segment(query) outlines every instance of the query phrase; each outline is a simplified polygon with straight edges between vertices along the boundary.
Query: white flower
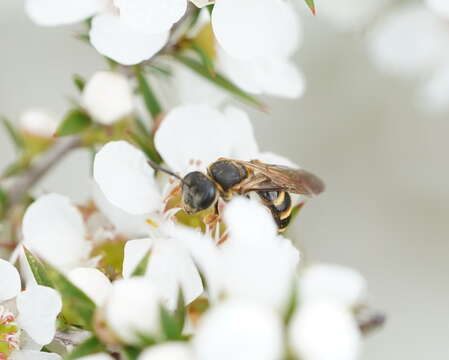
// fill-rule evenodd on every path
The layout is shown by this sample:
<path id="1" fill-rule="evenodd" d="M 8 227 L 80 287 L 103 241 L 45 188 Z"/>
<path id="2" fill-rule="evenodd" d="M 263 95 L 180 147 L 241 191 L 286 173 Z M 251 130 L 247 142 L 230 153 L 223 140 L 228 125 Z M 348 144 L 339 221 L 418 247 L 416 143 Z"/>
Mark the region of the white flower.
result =
<path id="1" fill-rule="evenodd" d="M 68 273 L 68 279 L 88 296 L 92 300 L 99 306 L 105 303 L 110 291 L 111 284 L 108 278 L 102 272 L 97 269 L 93 268 L 84 268 L 80 267 L 72 270 Z"/>
<path id="2" fill-rule="evenodd" d="M 45 345 L 51 342 L 55 334 L 56 326 L 56 318 L 62 307 L 62 303 L 59 294 L 52 289 L 44 286 L 31 286 L 26 290 L 21 292 L 21 284 L 20 277 L 16 269 L 7 261 L 0 259 L 0 277 L 2 284 L 0 288 L 0 358 L 16 360 L 34 359 L 39 360 L 57 360 L 61 359 L 59 355 L 38 351 Z"/>
<path id="3" fill-rule="evenodd" d="M 280 0 L 227 0 L 216 2 L 212 14 L 212 23 L 215 35 L 220 45 L 233 57 L 244 60 L 278 58 L 287 58 L 296 50 L 302 34 L 299 25 L 296 13 L 288 2 Z"/>
<path id="4" fill-rule="evenodd" d="M 275 312 L 256 303 L 235 301 L 226 301 L 214 307 L 204 315 L 200 322 L 193 344 L 197 360 L 226 360 L 230 359 L 239 360 L 257 359 L 262 360 L 277 360 L 283 357 L 283 333 L 281 320 Z"/>
<path id="5" fill-rule="evenodd" d="M 449 53 L 447 49 L 449 44 L 449 33 L 444 23 L 440 21 L 430 12 L 425 7 L 417 5 L 408 5 L 400 8 L 396 11 L 391 12 L 380 21 L 375 27 L 370 35 L 369 42 L 369 49 L 375 64 L 382 70 L 393 73 L 409 75 L 424 71 L 432 70 L 435 66 L 440 65 L 447 61 Z"/>
<path id="6" fill-rule="evenodd" d="M 133 97 L 131 87 L 126 77 L 117 73 L 106 71 L 102 71 L 94 74 L 87 83 L 83 91 L 82 98 L 82 104 L 94 119 L 100 123 L 105 125 L 109 125 L 122 118 L 130 114 L 133 110 Z"/>
<path id="7" fill-rule="evenodd" d="M 153 346 L 144 351 L 140 356 L 139 354 L 138 360 L 193 360 L 194 358 L 190 346 L 185 343 L 179 342 L 170 342 Z"/>
<path id="8" fill-rule="evenodd" d="M 102 14 L 94 17 L 92 21 L 92 26 L 89 34 L 91 43 L 96 49 L 100 53 L 124 65 L 131 65 L 136 64 L 148 59 L 154 55 L 164 46 L 168 39 L 169 33 L 164 32 L 153 34 L 143 33 L 123 24 L 118 16 L 111 14 Z"/>
<path id="9" fill-rule="evenodd" d="M 90 250 L 90 245 L 86 238 L 86 230 L 82 216 L 78 209 L 73 205 L 69 199 L 61 195 L 55 194 L 48 194 L 41 197 L 28 207 L 23 219 L 22 229 L 23 235 L 23 244 L 45 260 L 58 267 L 65 270 L 69 270 L 87 263 Z"/>
<path id="10" fill-rule="evenodd" d="M 158 333 L 160 329 L 160 303 L 157 289 L 149 282 L 141 276 L 114 282 L 110 293 L 105 304 L 105 319 L 107 323 L 117 336 L 123 341 L 127 343 L 134 344 L 139 342 L 139 334 L 153 335 Z"/>
<path id="11" fill-rule="evenodd" d="M 318 264 L 306 268 L 299 280 L 298 292 L 302 302 L 313 302 L 330 301 L 338 303 L 344 306 L 350 307 L 358 305 L 364 298 L 366 294 L 366 290 L 367 286 L 366 281 L 360 273 L 353 269 L 337 265 L 323 264 Z"/>
<path id="12" fill-rule="evenodd" d="M 289 331 L 289 337 L 291 345 L 298 356 L 304 360 L 353 360 L 357 359 L 360 351 L 361 341 L 361 336 L 356 323 L 352 315 L 346 308 L 338 304 L 314 302 L 306 302 L 298 310 L 291 321 Z"/>
<path id="13" fill-rule="evenodd" d="M 59 120 L 56 117 L 41 109 L 30 109 L 22 114 L 19 120 L 19 126 L 21 130 L 32 135 L 45 138 L 51 138 L 56 131 L 59 124 Z"/>

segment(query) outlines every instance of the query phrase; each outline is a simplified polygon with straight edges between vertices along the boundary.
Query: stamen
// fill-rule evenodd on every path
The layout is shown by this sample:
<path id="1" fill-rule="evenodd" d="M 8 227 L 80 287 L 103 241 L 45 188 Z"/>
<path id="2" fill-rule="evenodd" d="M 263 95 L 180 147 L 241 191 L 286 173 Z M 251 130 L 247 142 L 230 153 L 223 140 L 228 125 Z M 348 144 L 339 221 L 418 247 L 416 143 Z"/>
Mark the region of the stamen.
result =
<path id="1" fill-rule="evenodd" d="M 17 324 L 15 317 L 12 313 L 2 306 L 0 306 L 0 360 L 5 360 L 8 358 L 12 351 L 19 349 L 20 341 L 20 329 Z"/>
<path id="2" fill-rule="evenodd" d="M 151 226 L 155 228 L 158 228 L 159 226 L 159 224 L 155 221 L 149 218 L 148 217 L 145 221 Z"/>

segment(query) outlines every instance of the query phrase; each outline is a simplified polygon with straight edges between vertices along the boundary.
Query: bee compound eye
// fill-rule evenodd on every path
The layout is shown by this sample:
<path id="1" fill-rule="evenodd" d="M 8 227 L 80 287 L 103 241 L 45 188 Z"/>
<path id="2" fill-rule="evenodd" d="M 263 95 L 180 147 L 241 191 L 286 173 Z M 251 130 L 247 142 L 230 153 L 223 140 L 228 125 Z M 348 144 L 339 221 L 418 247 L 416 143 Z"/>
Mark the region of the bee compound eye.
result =
<path id="1" fill-rule="evenodd" d="M 182 199 L 187 211 L 191 213 L 199 212 L 208 208 L 216 201 L 217 191 L 213 182 L 206 176 L 202 173 L 197 171 L 196 172 L 192 172 L 186 175 L 183 180 L 183 192 Z"/>

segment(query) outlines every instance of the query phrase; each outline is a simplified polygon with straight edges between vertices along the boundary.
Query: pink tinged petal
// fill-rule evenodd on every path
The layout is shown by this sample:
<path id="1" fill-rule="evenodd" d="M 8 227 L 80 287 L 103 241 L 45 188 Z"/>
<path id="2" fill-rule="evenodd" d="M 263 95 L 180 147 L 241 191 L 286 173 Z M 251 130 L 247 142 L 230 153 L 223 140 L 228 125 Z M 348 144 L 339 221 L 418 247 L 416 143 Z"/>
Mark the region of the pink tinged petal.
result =
<path id="1" fill-rule="evenodd" d="M 369 39 L 369 49 L 375 64 L 383 71 L 392 73 L 408 75 L 427 70 L 447 60 L 448 53 L 446 48 L 449 41 L 449 35 L 444 23 L 437 21 L 433 14 L 426 10 L 424 7 L 412 5 L 404 7 L 395 12 L 391 12 L 378 23 L 371 33 Z"/>
<path id="2" fill-rule="evenodd" d="M 9 360 L 61 360 L 62 358 L 61 356 L 55 353 L 51 353 L 31 350 L 17 350 L 19 351 L 14 351 L 8 359 Z"/>
<path id="3" fill-rule="evenodd" d="M 280 0 L 229 0 L 225 1 L 216 1 L 212 15 L 212 23 L 215 35 L 219 43 L 231 56 L 241 59 L 285 58 L 291 55 L 295 51 L 302 36 L 298 16 L 292 6 L 287 2 Z"/>
<path id="4" fill-rule="evenodd" d="M 93 172 L 94 178 L 107 199 L 114 205 L 131 214 L 135 215 L 149 213 L 160 209 L 162 205 L 161 195 L 154 180 L 154 170 L 148 165 L 146 157 L 141 151 L 124 141 L 108 142 L 97 154 L 94 161 L 94 168 Z"/>
<path id="5" fill-rule="evenodd" d="M 192 351 L 189 345 L 185 343 L 179 342 L 170 342 L 166 343 L 153 346 L 144 351 L 138 358 L 138 360 L 193 360 L 194 358 Z"/>
<path id="6" fill-rule="evenodd" d="M 100 10 L 101 3 L 100 0 L 79 0 L 75 1 L 71 0 L 25 0 L 25 11 L 32 21 L 39 25 L 46 26 L 52 26 L 69 24 L 81 21 L 86 19 L 93 15 Z"/>
<path id="7" fill-rule="evenodd" d="M 36 343 L 45 345 L 51 342 L 55 334 L 56 328 L 56 318 L 62 308 L 62 302 L 59 294 L 54 290 L 48 287 L 42 286 L 33 286 L 20 294 L 17 298 L 17 306 L 19 314 L 18 320 L 19 324 Z"/>
<path id="8" fill-rule="evenodd" d="M 255 138 L 254 130 L 249 117 L 245 111 L 233 106 L 229 106 L 225 108 L 224 113 L 228 125 L 228 129 L 232 132 L 229 135 L 233 142 L 232 147 L 232 152 L 230 157 L 239 160 L 248 160 L 255 159 L 259 151 L 257 142 Z M 240 129 L 236 132 L 234 129 Z"/>
<path id="9" fill-rule="evenodd" d="M 68 275 L 69 280 L 80 289 L 94 301 L 98 306 L 102 305 L 105 301 L 107 297 L 111 287 L 110 281 L 102 272 L 97 269 L 93 268 L 76 268 L 69 272 Z"/>
<path id="10" fill-rule="evenodd" d="M 309 267 L 305 270 L 300 279 L 298 290 L 302 301 L 313 302 L 327 301 L 339 303 L 345 306 L 350 307 L 358 305 L 365 297 L 367 289 L 366 281 L 359 272 L 353 269 L 336 265 L 320 264 Z"/>
<path id="11" fill-rule="evenodd" d="M 124 257 L 122 274 L 124 278 L 130 277 L 140 262 L 150 249 L 153 243 L 153 240 L 147 238 L 147 239 L 130 240 L 126 242 L 124 250 Z"/>
<path id="12" fill-rule="evenodd" d="M 138 344 L 140 340 L 138 334 L 151 335 L 157 334 L 160 329 L 159 314 L 160 303 L 157 289 L 146 279 L 142 277 L 135 277 L 114 282 L 111 292 L 106 303 L 105 315 L 107 323 L 117 336 L 127 343 L 134 344 Z"/>
<path id="13" fill-rule="evenodd" d="M 24 238 L 24 245 L 41 256 L 46 260 L 57 266 L 64 268 L 69 268 L 75 266 L 83 262 L 87 259 L 90 249 L 90 245 L 85 239 L 85 227 L 81 213 L 77 209 L 68 198 L 57 194 L 49 194 L 41 197 L 28 207 L 24 217 L 22 229 Z"/>
<path id="14" fill-rule="evenodd" d="M 187 7 L 187 0 L 166 0 L 162 1 L 158 0 L 114 0 L 114 4 L 120 10 L 120 20 L 127 26 L 143 33 L 152 34 L 169 31 L 173 24 L 179 20 L 185 12 Z"/>
<path id="15" fill-rule="evenodd" d="M 0 303 L 7 300 L 11 299 L 17 296 L 21 289 L 21 282 L 19 274 L 16 268 L 12 264 L 7 261 L 0 259 L 0 280 L 1 284 L 0 287 Z"/>
<path id="16" fill-rule="evenodd" d="M 289 332 L 290 342 L 297 355 L 306 360 L 355 360 L 359 358 L 361 343 L 361 336 L 356 323 L 353 317 L 348 310 L 343 307 L 337 305 L 326 303 L 305 303 L 300 307 L 298 312 L 294 316 L 291 322 Z"/>
<path id="17" fill-rule="evenodd" d="M 102 71 L 94 74 L 92 78 L 87 83 L 83 91 L 82 98 L 82 104 L 94 119 L 100 123 L 105 125 L 109 125 L 130 114 L 133 110 L 133 99 L 132 90 L 127 78 L 120 74 L 107 71 Z"/>
<path id="18" fill-rule="evenodd" d="M 226 360 L 230 359 L 239 360 L 257 359 L 262 360 L 276 360 L 282 358 L 283 348 L 282 323 L 277 314 L 255 303 L 238 302 L 229 300 L 211 309 L 202 319 L 193 342 L 194 349 L 198 360 Z"/>
<path id="19" fill-rule="evenodd" d="M 178 242 L 174 239 L 170 238 L 162 238 L 154 241 L 147 269 L 146 276 L 157 289 L 165 306 L 171 310 L 175 310 L 180 287 L 184 296 L 185 302 L 189 303 L 196 299 L 203 291 L 202 281 L 197 269 L 188 251 Z"/>
<path id="20" fill-rule="evenodd" d="M 93 19 L 90 34 L 90 39 L 91 43 L 99 53 L 112 59 L 124 65 L 131 65 L 136 64 L 148 59 L 154 55 L 164 46 L 168 39 L 169 33 L 165 32 L 154 34 L 146 34 L 130 28 L 121 22 L 118 16 L 106 14 L 102 15 L 98 15 Z"/>
<path id="21" fill-rule="evenodd" d="M 186 105 L 175 108 L 168 113 L 162 122 L 155 136 L 155 145 L 162 157 L 170 168 L 177 172 L 183 173 L 189 166 L 192 160 L 201 162 L 201 167 L 204 168 L 220 157 L 228 157 L 231 153 L 232 141 L 226 136 L 222 136 L 228 131 L 226 119 L 219 111 L 207 105 Z"/>

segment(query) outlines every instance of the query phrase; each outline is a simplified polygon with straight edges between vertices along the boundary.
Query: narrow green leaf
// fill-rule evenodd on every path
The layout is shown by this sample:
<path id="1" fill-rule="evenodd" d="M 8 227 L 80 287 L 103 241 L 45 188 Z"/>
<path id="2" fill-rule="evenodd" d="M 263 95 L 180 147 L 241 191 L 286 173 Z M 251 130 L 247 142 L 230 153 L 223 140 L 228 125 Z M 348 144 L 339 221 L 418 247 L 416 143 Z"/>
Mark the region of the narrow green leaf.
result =
<path id="1" fill-rule="evenodd" d="M 297 308 L 298 304 L 298 288 L 295 282 L 293 282 L 291 287 L 291 291 L 288 303 L 286 307 L 286 310 L 284 314 L 284 322 L 288 325 L 295 312 Z"/>
<path id="2" fill-rule="evenodd" d="M 81 109 L 73 109 L 66 115 L 56 132 L 56 136 L 65 136 L 70 135 L 77 134 L 84 130 L 91 125 L 92 121 L 90 117 Z"/>
<path id="3" fill-rule="evenodd" d="M 213 60 L 209 56 L 206 51 L 204 51 L 202 47 L 194 41 L 192 41 L 191 44 L 192 49 L 197 53 L 206 69 L 207 69 L 211 76 L 215 77 L 216 73 L 215 72 L 215 68 Z"/>
<path id="4" fill-rule="evenodd" d="M 214 4 L 209 4 L 211 5 L 207 5 L 206 7 L 210 15 L 212 15 L 213 10 L 214 8 Z"/>
<path id="5" fill-rule="evenodd" d="M 208 69 L 201 63 L 191 58 L 178 54 L 173 54 L 174 58 L 192 70 L 199 75 L 203 77 L 211 82 L 217 86 L 229 92 L 238 98 L 250 104 L 255 105 L 261 109 L 265 109 L 267 107 L 264 105 L 255 98 L 244 91 L 238 87 L 229 80 L 223 76 L 218 73 L 213 76 L 209 73 Z"/>
<path id="6" fill-rule="evenodd" d="M 11 122 L 7 119 L 3 117 L 2 118 L 2 123 L 6 131 L 9 135 L 17 149 L 23 149 L 25 144 L 23 138 L 15 128 Z"/>
<path id="7" fill-rule="evenodd" d="M 7 195 L 5 191 L 0 187 L 0 219 L 2 219 L 5 215 L 7 210 L 8 202 Z"/>
<path id="8" fill-rule="evenodd" d="M 86 82 L 84 78 L 77 74 L 74 74 L 72 77 L 73 82 L 77 89 L 81 92 L 83 91 L 85 86 Z"/>
<path id="9" fill-rule="evenodd" d="M 174 314 L 176 322 L 178 323 L 178 326 L 181 332 L 182 332 L 183 329 L 185 324 L 186 314 L 186 307 L 185 300 L 182 289 L 180 287 L 179 289 L 177 301 L 177 306 Z"/>
<path id="10" fill-rule="evenodd" d="M 162 159 L 156 150 L 154 144 L 153 140 L 151 137 L 146 139 L 142 139 L 142 137 L 135 133 L 130 131 L 128 131 L 128 135 L 134 142 L 148 157 L 149 158 L 158 164 L 162 163 Z"/>
<path id="11" fill-rule="evenodd" d="M 48 264 L 45 264 L 45 268 L 48 276 L 52 283 L 54 288 L 58 291 L 61 296 L 63 304 L 63 308 L 62 313 L 65 319 L 71 324 L 80 326 L 88 330 L 92 330 L 92 322 L 96 306 L 94 302 L 81 290 L 72 283 L 61 273 L 55 268 Z"/>
<path id="12" fill-rule="evenodd" d="M 64 360 L 72 360 L 80 358 L 86 356 L 104 351 L 106 347 L 99 340 L 96 336 L 92 336 L 80 344 L 72 351 L 64 357 Z"/>
<path id="13" fill-rule="evenodd" d="M 311 11 L 313 15 L 316 15 L 316 8 L 314 2 L 314 0 L 305 0 L 305 1 L 307 5 Z"/>
<path id="14" fill-rule="evenodd" d="M 166 340 L 180 340 L 182 333 L 182 329 L 175 316 L 171 313 L 163 306 L 161 304 L 160 309 L 160 318 L 162 331 Z"/>
<path id="15" fill-rule="evenodd" d="M 146 138 L 151 138 L 151 135 L 149 131 L 145 125 L 143 121 L 139 116 L 135 116 L 134 119 L 134 123 L 140 135 L 144 136 Z"/>
<path id="16" fill-rule="evenodd" d="M 30 267 L 35 279 L 38 284 L 44 286 L 53 287 L 53 285 L 47 273 L 47 271 L 45 265 L 36 257 L 25 247 L 24 246 L 24 250 L 27 261 Z"/>
<path id="17" fill-rule="evenodd" d="M 150 256 L 151 256 L 151 250 L 149 250 L 144 256 L 138 264 L 134 270 L 131 275 L 133 277 L 137 276 L 141 276 L 145 275 L 147 268 Z"/>
<path id="18" fill-rule="evenodd" d="M 132 346 L 125 346 L 122 351 L 126 357 L 127 360 L 137 360 L 138 356 L 139 356 L 141 351 L 137 348 Z"/>
<path id="19" fill-rule="evenodd" d="M 142 72 L 140 66 L 135 66 L 134 69 L 135 74 L 138 84 L 139 91 L 143 98 L 147 109 L 154 119 L 158 117 L 162 112 L 162 108 L 152 89 L 151 88 L 149 83 Z"/>

